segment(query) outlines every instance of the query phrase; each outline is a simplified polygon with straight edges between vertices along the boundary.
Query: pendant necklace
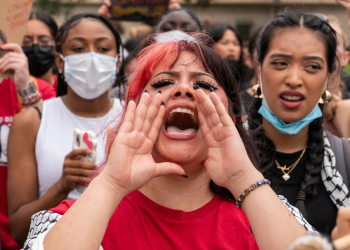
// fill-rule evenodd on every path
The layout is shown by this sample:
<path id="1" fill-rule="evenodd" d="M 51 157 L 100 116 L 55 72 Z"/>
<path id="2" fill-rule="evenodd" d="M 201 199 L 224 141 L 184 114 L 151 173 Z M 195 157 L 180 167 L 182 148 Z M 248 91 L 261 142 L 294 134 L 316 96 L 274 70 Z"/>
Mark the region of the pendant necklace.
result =
<path id="1" fill-rule="evenodd" d="M 280 165 L 276 159 L 275 162 L 277 166 L 277 168 L 281 170 L 282 171 L 284 175 L 282 177 L 286 182 L 289 178 L 290 180 L 290 174 L 295 167 L 296 167 L 300 160 L 303 156 L 305 152 L 306 148 L 304 148 L 304 149 L 300 156 L 297 160 L 297 161 L 293 163 L 293 164 L 288 167 L 285 164 L 283 167 L 281 166 Z M 286 172 L 287 171 L 289 172 Z"/>

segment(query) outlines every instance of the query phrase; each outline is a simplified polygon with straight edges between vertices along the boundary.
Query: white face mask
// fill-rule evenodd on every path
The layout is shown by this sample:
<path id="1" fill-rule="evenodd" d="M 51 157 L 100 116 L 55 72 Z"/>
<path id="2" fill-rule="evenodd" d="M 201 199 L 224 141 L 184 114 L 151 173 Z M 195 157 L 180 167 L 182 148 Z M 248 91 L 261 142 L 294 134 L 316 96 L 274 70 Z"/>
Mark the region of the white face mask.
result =
<path id="1" fill-rule="evenodd" d="M 64 74 L 65 80 L 70 87 L 76 94 L 85 99 L 91 100 L 96 98 L 100 96 L 107 91 L 109 87 L 113 85 L 116 79 L 117 69 L 116 62 L 117 64 L 117 58 L 93 52 L 80 54 L 67 56 L 65 57 L 61 56 L 65 63 L 64 66 Z"/>

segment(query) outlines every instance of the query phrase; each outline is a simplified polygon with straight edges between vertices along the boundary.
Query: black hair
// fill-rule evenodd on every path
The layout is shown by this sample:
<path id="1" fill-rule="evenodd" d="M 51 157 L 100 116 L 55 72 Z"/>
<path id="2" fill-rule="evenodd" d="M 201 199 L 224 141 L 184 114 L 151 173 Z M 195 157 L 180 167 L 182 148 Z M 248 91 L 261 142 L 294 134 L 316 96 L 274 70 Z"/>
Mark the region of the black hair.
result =
<path id="1" fill-rule="evenodd" d="M 97 14 L 93 13 L 83 13 L 81 14 L 77 14 L 73 16 L 64 23 L 60 28 L 56 37 L 56 50 L 58 53 L 62 53 L 62 45 L 68 36 L 69 30 L 79 24 L 82 19 L 90 18 L 98 20 L 104 24 L 112 33 L 116 40 L 116 46 L 117 54 L 122 53 L 121 58 L 123 58 L 123 52 L 121 39 L 119 34 L 115 27 L 105 18 Z M 57 96 L 62 96 L 67 94 L 67 85 L 61 72 L 58 76 Z"/>
<path id="2" fill-rule="evenodd" d="M 324 41 L 326 49 L 326 56 L 328 68 L 328 73 L 333 73 L 336 68 L 336 59 L 337 61 L 336 53 L 337 45 L 336 34 L 332 27 L 327 22 L 316 15 L 310 14 L 304 14 L 299 12 L 291 11 L 287 10 L 270 21 L 262 30 L 259 36 L 257 43 L 257 58 L 261 66 L 268 51 L 271 40 L 273 39 L 278 32 L 284 29 L 293 28 L 304 27 L 309 30 L 314 31 L 316 35 L 318 35 L 320 39 Z"/>
<path id="3" fill-rule="evenodd" d="M 38 20 L 44 23 L 49 29 L 50 33 L 55 40 L 58 30 L 58 28 L 57 24 L 50 14 L 47 13 L 43 11 L 33 11 L 30 13 L 29 20 Z"/>
<path id="4" fill-rule="evenodd" d="M 263 27 L 261 27 L 259 28 L 253 32 L 253 34 L 249 37 L 248 46 L 248 51 L 251 58 L 253 59 L 254 55 L 254 50 L 256 50 L 256 43 L 260 33 Z"/>
<path id="5" fill-rule="evenodd" d="M 287 10 L 270 21 L 262 30 L 257 41 L 257 54 L 258 60 L 261 66 L 269 48 L 270 44 L 272 40 L 280 31 L 292 28 L 306 28 L 316 34 L 325 44 L 328 69 L 328 73 L 332 73 L 335 69 L 337 40 L 335 33 L 328 23 L 315 15 L 309 14 L 304 14 L 297 12 Z M 308 219 L 304 203 L 307 196 L 313 195 L 317 195 L 317 184 L 321 182 L 320 174 L 323 162 L 324 151 L 323 132 L 322 123 L 323 125 L 323 116 L 311 122 L 309 126 L 308 135 L 306 161 L 306 166 L 299 193 L 305 193 L 306 197 L 302 195 L 298 195 L 296 205 L 303 214 L 306 219 Z M 254 98 L 254 103 L 251 107 L 248 119 L 249 128 L 256 145 L 262 166 L 262 172 L 266 178 L 270 177 L 275 167 L 275 163 L 276 151 L 273 142 L 264 134 L 264 130 L 262 124 L 262 117 L 258 112 L 262 103 L 262 99 Z M 319 104 L 322 111 L 323 105 Z"/>
<path id="6" fill-rule="evenodd" d="M 239 42 L 241 49 L 240 57 L 238 61 L 232 60 L 228 60 L 232 72 L 233 72 L 234 76 L 236 79 L 240 88 L 241 91 L 243 86 L 240 84 L 244 81 L 249 81 L 251 77 L 249 74 L 250 72 L 244 61 L 243 51 L 242 46 L 243 48 L 243 41 L 237 29 L 227 24 L 223 23 L 218 23 L 211 28 L 209 32 L 209 35 L 213 40 L 216 43 L 221 40 L 225 32 L 225 31 L 230 30 L 235 34 Z"/>
<path id="7" fill-rule="evenodd" d="M 189 9 L 182 7 L 180 8 L 176 8 L 168 11 L 163 15 L 161 16 L 156 25 L 157 28 L 160 23 L 161 23 L 166 16 L 174 12 L 178 11 L 182 11 L 187 13 L 197 24 L 199 28 L 199 31 L 204 31 L 204 27 L 200 20 L 199 19 L 196 15 L 196 14 L 189 10 Z"/>

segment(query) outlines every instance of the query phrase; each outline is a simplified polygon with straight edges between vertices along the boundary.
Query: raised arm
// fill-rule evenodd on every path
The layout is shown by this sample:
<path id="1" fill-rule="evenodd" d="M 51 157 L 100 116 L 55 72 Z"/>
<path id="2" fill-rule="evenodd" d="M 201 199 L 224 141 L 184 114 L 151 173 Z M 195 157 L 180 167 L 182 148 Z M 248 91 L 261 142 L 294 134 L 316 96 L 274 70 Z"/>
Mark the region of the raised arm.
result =
<path id="1" fill-rule="evenodd" d="M 171 174 L 177 174 L 184 175 L 184 170 L 179 166 L 172 163 L 155 163 L 151 154 L 152 149 L 162 123 L 165 109 L 161 104 L 162 100 L 161 94 L 157 94 L 151 102 L 149 93 L 143 93 L 137 108 L 134 101 L 129 101 L 123 124 L 120 128 L 112 147 L 105 167 L 101 173 L 91 182 L 89 186 L 81 196 L 48 233 L 44 239 L 44 246 L 45 250 L 59 249 L 98 249 L 101 243 L 110 218 L 121 201 L 127 194 L 141 187 L 151 179 L 156 176 Z"/>
<path id="2" fill-rule="evenodd" d="M 199 117 L 202 130 L 209 148 L 208 157 L 205 163 L 205 166 L 211 179 L 219 186 L 226 187 L 233 195 L 237 200 L 248 187 L 264 179 L 263 175 L 255 168 L 249 159 L 243 143 L 231 117 L 228 114 L 223 104 L 215 93 L 211 93 L 209 98 L 202 90 L 198 89 L 195 93 L 199 108 Z M 260 250 L 285 249 L 300 235 L 306 234 L 305 230 L 281 201 L 273 190 L 267 185 L 261 185 L 247 195 L 241 205 L 242 208 L 248 218 Z"/>
<path id="3" fill-rule="evenodd" d="M 30 80 L 28 64 L 28 60 L 21 47 L 17 44 L 13 43 L 5 44 L 1 45 L 2 50 L 8 51 L 0 60 L 0 72 L 11 72 L 10 76 L 16 87 L 16 88 L 21 94 L 22 101 L 25 100 L 29 100 L 27 107 L 38 106 L 38 107 L 42 105 L 42 100 L 41 95 L 38 91 L 37 95 L 39 95 L 36 100 L 35 87 L 30 87 Z"/>

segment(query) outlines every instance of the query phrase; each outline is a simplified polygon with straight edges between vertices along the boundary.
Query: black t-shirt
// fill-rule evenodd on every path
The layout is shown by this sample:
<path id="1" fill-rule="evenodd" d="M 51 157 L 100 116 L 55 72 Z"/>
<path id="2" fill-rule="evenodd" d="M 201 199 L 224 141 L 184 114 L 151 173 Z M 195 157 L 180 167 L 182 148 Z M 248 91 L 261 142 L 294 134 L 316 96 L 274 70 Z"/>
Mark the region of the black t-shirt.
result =
<path id="1" fill-rule="evenodd" d="M 319 233 L 330 235 L 333 228 L 334 228 L 338 209 L 331 200 L 323 183 L 321 180 L 317 187 L 317 195 L 313 196 L 307 194 L 305 205 L 308 217 L 308 221 Z M 297 201 L 296 198 L 300 189 L 306 162 L 307 149 L 297 165 L 290 173 L 290 179 L 286 181 L 282 178 L 283 172 L 275 165 L 272 176 L 272 185 L 277 193 L 286 197 L 291 205 L 295 206 Z M 285 165 L 288 167 L 294 163 L 301 155 L 302 151 L 299 152 L 288 154 L 276 152 L 276 159 L 281 166 Z"/>

